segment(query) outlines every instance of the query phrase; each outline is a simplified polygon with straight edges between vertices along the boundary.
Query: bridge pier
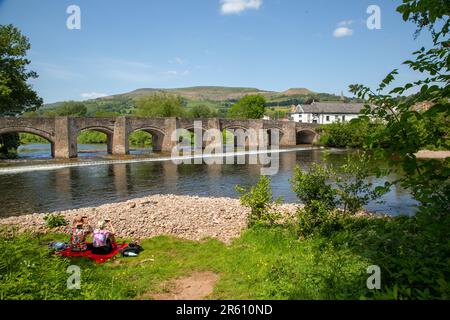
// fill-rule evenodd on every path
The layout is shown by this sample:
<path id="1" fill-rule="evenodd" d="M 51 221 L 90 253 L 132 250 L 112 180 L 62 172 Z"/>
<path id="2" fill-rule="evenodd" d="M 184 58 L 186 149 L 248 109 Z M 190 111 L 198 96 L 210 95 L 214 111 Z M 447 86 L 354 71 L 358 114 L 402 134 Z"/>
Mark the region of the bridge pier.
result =
<path id="1" fill-rule="evenodd" d="M 77 137 L 77 131 L 74 125 L 74 121 L 72 118 L 64 117 L 55 117 L 55 130 L 58 134 L 55 135 L 54 144 L 54 158 L 73 158 L 77 157 L 77 145 L 76 141 Z"/>
<path id="2" fill-rule="evenodd" d="M 280 146 L 285 147 L 296 146 L 297 144 L 296 127 L 296 123 L 294 122 L 287 122 L 286 120 L 286 122 L 282 124 L 282 129 L 284 134 L 281 137 L 280 142 Z"/>
<path id="3" fill-rule="evenodd" d="M 167 152 L 172 152 L 174 146 L 175 148 L 176 144 L 177 143 L 172 141 L 172 135 L 175 135 L 175 133 L 179 126 L 177 118 L 167 118 L 169 119 L 165 119 L 164 124 L 165 128 L 164 128 L 166 133 L 163 138 L 161 149 L 160 151 Z"/>
<path id="4" fill-rule="evenodd" d="M 128 138 L 129 130 L 128 125 L 127 118 L 122 116 L 117 118 L 114 125 L 114 130 L 112 148 L 112 153 L 115 155 L 127 155 L 129 152 L 129 143 Z"/>

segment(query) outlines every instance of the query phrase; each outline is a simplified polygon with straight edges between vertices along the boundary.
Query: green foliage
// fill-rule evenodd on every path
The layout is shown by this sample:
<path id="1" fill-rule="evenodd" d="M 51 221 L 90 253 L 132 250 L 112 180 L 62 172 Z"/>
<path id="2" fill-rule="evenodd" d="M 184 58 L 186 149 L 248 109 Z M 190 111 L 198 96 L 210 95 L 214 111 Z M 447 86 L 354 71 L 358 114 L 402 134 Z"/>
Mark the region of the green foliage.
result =
<path id="1" fill-rule="evenodd" d="M 331 168 L 315 163 L 305 171 L 298 165 L 294 170 L 294 174 L 291 180 L 292 189 L 293 191 L 306 207 L 312 206 L 313 203 L 320 200 L 327 209 L 334 209 L 336 206 L 336 192 L 328 181 L 333 178 L 334 174 Z"/>
<path id="2" fill-rule="evenodd" d="M 140 98 L 136 102 L 136 106 L 135 115 L 142 117 L 181 117 L 185 116 L 185 101 L 180 97 L 178 96 L 163 94 Z"/>
<path id="3" fill-rule="evenodd" d="M 195 119 L 208 118 L 212 118 L 217 117 L 217 111 L 208 106 L 203 104 L 199 104 L 192 107 L 189 113 L 189 116 Z"/>
<path id="4" fill-rule="evenodd" d="M 77 138 L 77 142 L 80 144 L 106 144 L 107 142 L 107 135 L 104 133 L 97 131 L 91 130 L 87 130 L 80 133 Z"/>
<path id="5" fill-rule="evenodd" d="M 382 278 L 382 289 L 378 291 L 369 291 L 363 296 L 373 299 L 450 299 L 450 275 L 449 262 L 450 246 L 445 240 L 450 230 L 450 221 L 447 216 L 438 229 L 434 223 L 426 224 L 417 217 L 410 217 L 400 216 L 393 218 L 383 218 L 379 217 L 367 218 L 361 217 L 357 218 L 347 217 L 341 219 L 342 231 L 334 234 L 329 240 L 337 248 L 351 248 L 354 253 L 369 259 L 376 265 L 380 266 Z"/>
<path id="6" fill-rule="evenodd" d="M 450 42 L 448 38 L 449 30 L 448 2 L 435 0 L 406 0 L 397 10 L 403 14 L 403 19 L 416 23 L 419 31 L 426 27 L 432 31 L 433 47 L 427 50 L 423 47 L 414 53 L 415 59 L 403 62 L 412 70 L 418 72 L 416 81 L 392 89 L 386 92 L 398 73 L 397 69 L 388 74 L 375 91 L 363 85 L 350 85 L 350 90 L 359 98 L 368 101 L 364 112 L 368 115 L 382 119 L 387 123 L 382 135 L 390 140 L 389 148 L 382 150 L 375 150 L 376 154 L 390 160 L 394 158 L 400 162 L 405 173 L 404 178 L 399 181 L 404 187 L 410 189 L 415 198 L 421 203 L 421 211 L 426 215 L 434 215 L 437 220 L 450 212 L 450 159 L 440 160 L 418 160 L 414 154 L 423 148 L 450 149 L 450 136 L 449 132 L 450 112 L 449 93 L 450 71 Z M 418 93 L 400 100 L 395 97 L 402 94 L 412 89 Z M 424 105 L 429 107 L 421 109 Z"/>
<path id="7" fill-rule="evenodd" d="M 338 172 L 333 169 L 321 164 L 316 163 L 306 171 L 302 170 L 300 167 L 296 167 L 291 182 L 293 190 L 305 206 L 298 211 L 298 231 L 301 237 L 307 237 L 316 235 L 329 236 L 333 233 L 342 229 L 339 219 L 347 214 L 353 215 L 360 211 L 366 205 L 371 201 L 379 199 L 385 193 L 389 191 L 390 183 L 386 183 L 385 186 L 374 187 L 368 178 L 371 176 L 370 161 L 370 157 L 366 154 L 359 155 L 348 157 L 346 163 L 340 167 Z M 342 206 L 344 211 L 341 215 L 337 209 L 337 206 Z"/>
<path id="8" fill-rule="evenodd" d="M 30 62 L 26 57 L 26 53 L 31 48 L 28 38 L 22 35 L 20 31 L 12 25 L 0 25 L 0 116 L 16 116 L 31 111 L 35 110 L 41 106 L 43 102 L 42 100 L 27 82 L 29 79 L 33 79 L 38 77 L 37 73 L 26 69 Z M 0 157 L 15 157 L 17 149 L 20 144 L 20 140 L 18 134 L 8 134 L 0 135 Z"/>
<path id="9" fill-rule="evenodd" d="M 87 115 L 87 109 L 84 103 L 80 102 L 70 101 L 66 102 L 63 102 L 57 109 L 53 110 L 54 114 L 57 116 L 66 116 L 79 117 L 83 117 Z"/>
<path id="10" fill-rule="evenodd" d="M 21 145 L 25 144 L 40 143 L 49 143 L 47 140 L 39 136 L 32 134 L 24 133 L 20 133 L 19 135 L 20 139 L 20 143 Z"/>
<path id="11" fill-rule="evenodd" d="M 228 112 L 229 117 L 233 118 L 254 119 L 260 119 L 264 116 L 266 109 L 266 101 L 264 97 L 259 95 L 247 95 L 242 98 L 235 104 L 231 108 Z"/>
<path id="12" fill-rule="evenodd" d="M 321 128 L 320 144 L 329 147 L 346 148 L 344 147 L 355 148 L 362 148 L 369 144 L 373 143 L 375 137 L 377 138 L 375 142 L 377 146 L 385 147 L 389 145 L 389 141 L 382 136 L 383 128 L 383 124 L 369 121 L 368 119 L 361 118 L 359 119 L 355 119 L 349 122 L 340 122 L 324 125 Z"/>
<path id="13" fill-rule="evenodd" d="M 320 200 L 312 200 L 309 205 L 299 209 L 297 212 L 297 234 L 303 239 L 316 236 L 321 236 L 328 237 L 335 232 L 342 229 L 340 222 L 341 213 L 334 209 L 331 209 Z"/>
<path id="14" fill-rule="evenodd" d="M 138 147 L 148 147 L 152 145 L 152 136 L 150 133 L 143 131 L 136 131 L 129 135 L 129 139 L 130 145 Z"/>
<path id="15" fill-rule="evenodd" d="M 242 195 L 240 199 L 242 205 L 251 208 L 251 213 L 248 219 L 248 225 L 251 226 L 258 223 L 264 223 L 273 224 L 277 220 L 278 216 L 272 206 L 282 203 L 282 198 L 279 198 L 274 201 L 271 185 L 271 179 L 266 176 L 261 176 L 261 177 L 257 184 L 248 190 L 240 186 L 236 186 L 236 191 Z"/>
<path id="16" fill-rule="evenodd" d="M 46 214 L 43 219 L 45 220 L 46 224 L 47 227 L 51 229 L 56 228 L 61 226 L 65 226 L 67 225 L 67 221 L 65 219 L 63 215 L 59 214 Z"/>
<path id="17" fill-rule="evenodd" d="M 344 213 L 355 214 L 371 201 L 378 199 L 384 194 L 389 191 L 391 184 L 386 182 L 385 186 L 374 187 L 372 182 L 370 182 L 371 171 L 370 167 L 371 159 L 367 154 L 358 155 L 356 156 L 348 156 L 347 161 L 340 169 L 339 173 L 336 178 L 336 193 L 338 196 L 338 203 L 344 206 Z"/>
<path id="18" fill-rule="evenodd" d="M 20 141 L 19 134 L 15 133 L 10 133 L 6 134 L 0 135 L 0 158 L 13 158 L 17 157 L 17 149 L 20 145 Z"/>
<path id="19" fill-rule="evenodd" d="M 13 116 L 19 115 L 27 111 L 31 111 L 36 109 L 42 105 L 42 100 L 27 82 L 30 79 L 39 77 L 35 72 L 26 70 L 26 68 L 31 62 L 25 58 L 27 52 L 31 47 L 28 38 L 22 35 L 20 31 L 12 25 L 0 25 L 0 116 L 8 115 Z"/>

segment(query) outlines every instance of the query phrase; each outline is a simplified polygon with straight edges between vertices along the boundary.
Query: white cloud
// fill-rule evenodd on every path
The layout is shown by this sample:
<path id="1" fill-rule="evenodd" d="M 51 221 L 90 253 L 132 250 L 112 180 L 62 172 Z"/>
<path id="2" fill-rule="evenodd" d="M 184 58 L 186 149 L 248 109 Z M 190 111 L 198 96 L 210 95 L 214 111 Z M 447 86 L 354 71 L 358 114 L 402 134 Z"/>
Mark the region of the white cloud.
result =
<path id="1" fill-rule="evenodd" d="M 353 30 L 347 27 L 339 27 L 334 30 L 333 35 L 335 38 L 339 38 L 351 36 L 353 35 Z"/>
<path id="2" fill-rule="evenodd" d="M 108 95 L 104 93 L 94 92 L 89 92 L 87 93 L 82 93 L 81 96 L 84 99 L 94 99 L 98 98 L 105 97 Z"/>
<path id="3" fill-rule="evenodd" d="M 174 58 L 175 59 L 169 61 L 170 64 L 175 64 L 182 65 L 186 62 L 182 59 L 183 58 L 178 57 Z"/>
<path id="4" fill-rule="evenodd" d="M 221 13 L 225 15 L 232 14 L 237 14 L 248 9 L 258 10 L 262 5 L 262 0 L 221 0 Z"/>

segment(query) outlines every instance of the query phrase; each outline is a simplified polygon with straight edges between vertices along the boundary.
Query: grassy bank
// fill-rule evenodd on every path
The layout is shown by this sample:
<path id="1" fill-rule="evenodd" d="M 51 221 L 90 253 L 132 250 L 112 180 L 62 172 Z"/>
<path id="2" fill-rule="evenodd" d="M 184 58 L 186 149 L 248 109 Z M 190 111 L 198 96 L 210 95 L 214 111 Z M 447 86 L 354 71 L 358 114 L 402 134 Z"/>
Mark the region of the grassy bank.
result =
<path id="1" fill-rule="evenodd" d="M 441 246 L 423 241 L 431 235 L 417 227 L 416 218 L 354 218 L 342 216 L 332 234 L 325 236 L 319 234 L 306 238 L 300 238 L 296 224 L 269 226 L 256 225 L 247 230 L 228 247 L 214 239 L 200 242 L 187 241 L 163 236 L 143 241 L 144 251 L 136 258 L 126 258 L 118 257 L 102 265 L 97 265 L 88 260 L 80 259 L 71 260 L 50 255 L 46 246 L 49 241 L 66 240 L 66 235 L 48 234 L 16 235 L 3 231 L 0 237 L 0 299 L 138 299 L 154 293 L 164 292 L 164 283 L 179 277 L 187 276 L 195 271 L 212 271 L 220 276 L 209 299 L 357 299 L 364 298 L 387 299 L 407 299 L 450 298 L 449 263 L 450 252 L 448 245 Z M 66 270 L 70 264 L 80 265 L 82 281 L 81 290 L 66 290 L 67 277 Z M 372 265 L 380 266 L 382 274 L 382 290 L 371 291 L 366 287 L 367 268 Z"/>

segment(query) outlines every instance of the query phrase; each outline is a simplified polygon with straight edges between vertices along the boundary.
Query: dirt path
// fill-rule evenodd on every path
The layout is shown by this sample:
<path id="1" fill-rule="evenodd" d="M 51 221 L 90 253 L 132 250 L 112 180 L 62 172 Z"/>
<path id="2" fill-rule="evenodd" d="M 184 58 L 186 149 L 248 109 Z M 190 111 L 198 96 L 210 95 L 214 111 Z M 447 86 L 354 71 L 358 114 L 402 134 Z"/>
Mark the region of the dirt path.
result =
<path id="1" fill-rule="evenodd" d="M 444 159 L 450 157 L 450 151 L 433 151 L 423 150 L 416 153 L 416 157 L 420 159 Z"/>
<path id="2" fill-rule="evenodd" d="M 213 291 L 215 285 L 219 279 L 218 275 L 212 272 L 196 272 L 187 277 L 179 278 L 173 281 L 171 281 L 163 285 L 163 289 L 168 292 L 157 294 L 145 294 L 143 298 L 148 297 L 157 300 L 202 300 L 208 297 Z"/>

